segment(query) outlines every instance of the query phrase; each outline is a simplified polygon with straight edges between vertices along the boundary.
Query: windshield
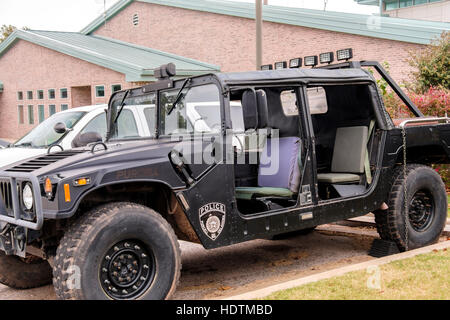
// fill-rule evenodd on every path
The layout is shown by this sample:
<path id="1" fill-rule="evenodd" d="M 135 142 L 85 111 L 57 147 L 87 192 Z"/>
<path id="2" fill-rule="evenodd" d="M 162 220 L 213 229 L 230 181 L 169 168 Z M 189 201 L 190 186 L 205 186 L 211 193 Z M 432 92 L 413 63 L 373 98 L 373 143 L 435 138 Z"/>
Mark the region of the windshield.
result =
<path id="1" fill-rule="evenodd" d="M 132 97 L 128 98 L 123 101 L 123 108 L 121 107 L 122 99 L 115 100 L 111 108 L 112 113 L 111 116 L 111 126 L 110 139 L 115 139 L 126 140 L 143 138 L 148 137 L 155 137 L 156 129 L 156 111 L 155 107 L 156 101 L 156 97 L 155 92 L 147 95 L 136 97 Z M 145 120 L 146 129 L 140 134 L 137 126 L 135 116 L 133 115 L 132 108 Z"/>
<path id="2" fill-rule="evenodd" d="M 57 113 L 53 115 L 32 130 L 22 138 L 15 143 L 14 144 L 15 147 L 23 147 L 42 148 L 46 148 L 58 142 L 66 133 L 58 133 L 53 129 L 57 123 L 64 123 L 68 130 L 72 129 L 77 122 L 87 113 L 85 112 L 76 111 L 72 112 Z"/>
<path id="3" fill-rule="evenodd" d="M 161 135 L 169 135 L 199 133 L 219 133 L 221 129 L 220 94 L 218 87 L 213 84 L 208 84 L 184 89 L 180 98 L 175 106 L 172 105 L 175 102 L 180 89 L 169 90 L 161 93 Z"/>

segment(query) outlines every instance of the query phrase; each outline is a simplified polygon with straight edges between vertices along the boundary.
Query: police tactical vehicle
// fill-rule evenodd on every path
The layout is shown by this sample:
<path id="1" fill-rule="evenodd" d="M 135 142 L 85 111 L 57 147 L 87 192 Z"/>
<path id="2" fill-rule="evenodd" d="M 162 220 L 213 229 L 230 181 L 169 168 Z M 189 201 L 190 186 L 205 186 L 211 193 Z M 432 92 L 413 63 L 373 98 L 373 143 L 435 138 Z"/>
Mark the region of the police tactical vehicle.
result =
<path id="1" fill-rule="evenodd" d="M 64 299 L 168 299 L 174 292 L 180 277 L 181 261 L 178 239 L 200 243 L 208 250 L 255 239 L 311 230 L 316 226 L 374 212 L 380 237 L 396 243 L 400 250 L 408 250 L 437 242 L 446 222 L 447 208 L 446 190 L 440 177 L 429 165 L 435 163 L 450 163 L 450 125 L 447 118 L 425 118 L 377 62 L 347 62 L 320 67 L 203 75 L 174 81 L 175 66 L 170 63 L 154 71 L 159 81 L 139 88 L 121 91 L 112 95 L 107 111 L 108 131 L 104 141 L 95 134 L 84 136 L 89 146 L 61 151 L 54 147 L 47 154 L 13 164 L 0 170 L 0 282 L 14 288 L 29 288 L 53 282 L 58 297 Z M 384 108 L 375 80 L 366 67 L 374 67 L 399 95 L 416 118 L 405 120 L 397 127 Z M 125 106 L 145 108 L 150 135 L 145 138 L 120 134 L 117 125 Z"/>

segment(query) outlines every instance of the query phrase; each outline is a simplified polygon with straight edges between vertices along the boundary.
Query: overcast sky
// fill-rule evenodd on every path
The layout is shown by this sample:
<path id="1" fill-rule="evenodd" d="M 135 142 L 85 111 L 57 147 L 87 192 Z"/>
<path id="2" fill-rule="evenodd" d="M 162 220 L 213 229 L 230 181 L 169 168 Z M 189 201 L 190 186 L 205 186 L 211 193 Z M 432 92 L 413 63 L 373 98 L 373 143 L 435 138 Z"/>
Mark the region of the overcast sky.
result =
<path id="1" fill-rule="evenodd" d="M 103 13 L 104 5 L 104 0 L 4 0 L 0 0 L 0 25 L 9 24 L 19 27 L 27 26 L 32 29 L 43 30 L 79 31 L 94 19 Z M 368 14 L 379 12 L 377 7 L 369 6 L 357 5 L 354 0 L 328 0 L 327 7 L 327 11 L 337 11 Z M 324 0 L 269 0 L 269 4 L 276 5 L 298 7 L 323 10 L 324 6 Z M 114 4 L 118 0 L 105 0 L 107 8 Z M 244 2 L 254 2 L 254 0 L 234 0 Z"/>

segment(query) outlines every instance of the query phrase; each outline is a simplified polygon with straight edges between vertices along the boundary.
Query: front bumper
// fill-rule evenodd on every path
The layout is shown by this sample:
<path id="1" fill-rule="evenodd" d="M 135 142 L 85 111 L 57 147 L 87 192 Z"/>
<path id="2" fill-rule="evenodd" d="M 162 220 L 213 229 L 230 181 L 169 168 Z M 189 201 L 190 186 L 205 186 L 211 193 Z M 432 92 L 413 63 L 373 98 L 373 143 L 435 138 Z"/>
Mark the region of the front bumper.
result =
<path id="1" fill-rule="evenodd" d="M 29 173 L 17 172 L 12 172 L 2 171 L 0 178 L 0 222 L 22 227 L 27 229 L 38 230 L 42 228 L 44 217 L 42 206 L 40 187 L 39 181 L 37 177 Z M 24 181 L 32 184 L 32 187 L 34 199 L 33 207 L 35 218 L 32 222 L 23 218 L 26 215 L 21 204 L 19 197 L 20 187 Z"/>

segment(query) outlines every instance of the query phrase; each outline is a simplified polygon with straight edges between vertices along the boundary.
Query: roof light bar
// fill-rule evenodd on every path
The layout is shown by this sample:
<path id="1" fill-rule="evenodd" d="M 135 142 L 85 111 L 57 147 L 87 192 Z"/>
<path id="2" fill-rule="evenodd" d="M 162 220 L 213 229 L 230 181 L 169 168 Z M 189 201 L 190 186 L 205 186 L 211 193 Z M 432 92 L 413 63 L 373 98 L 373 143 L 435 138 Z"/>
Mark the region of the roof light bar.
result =
<path id="1" fill-rule="evenodd" d="M 321 53 L 319 56 L 320 63 L 322 64 L 326 63 L 331 64 L 334 60 L 334 53 L 332 52 L 328 52 L 324 53 Z"/>
<path id="2" fill-rule="evenodd" d="M 294 58 L 289 61 L 289 68 L 300 68 L 302 65 L 302 58 Z"/>
<path id="3" fill-rule="evenodd" d="M 269 70 L 273 70 L 273 66 L 272 64 L 269 64 L 265 65 L 261 65 L 261 70 L 265 71 Z"/>
<path id="4" fill-rule="evenodd" d="M 317 65 L 318 63 L 318 56 L 307 56 L 305 57 L 304 58 L 304 65 L 307 66 L 311 66 L 313 67 Z"/>
<path id="5" fill-rule="evenodd" d="M 337 60 L 341 61 L 342 60 L 347 60 L 347 61 L 353 58 L 353 53 L 352 48 L 348 48 L 346 49 L 342 49 L 337 51 Z"/>
<path id="6" fill-rule="evenodd" d="M 286 69 L 287 67 L 287 63 L 286 61 L 282 61 L 280 62 L 276 62 L 275 65 L 275 70 Z"/>

